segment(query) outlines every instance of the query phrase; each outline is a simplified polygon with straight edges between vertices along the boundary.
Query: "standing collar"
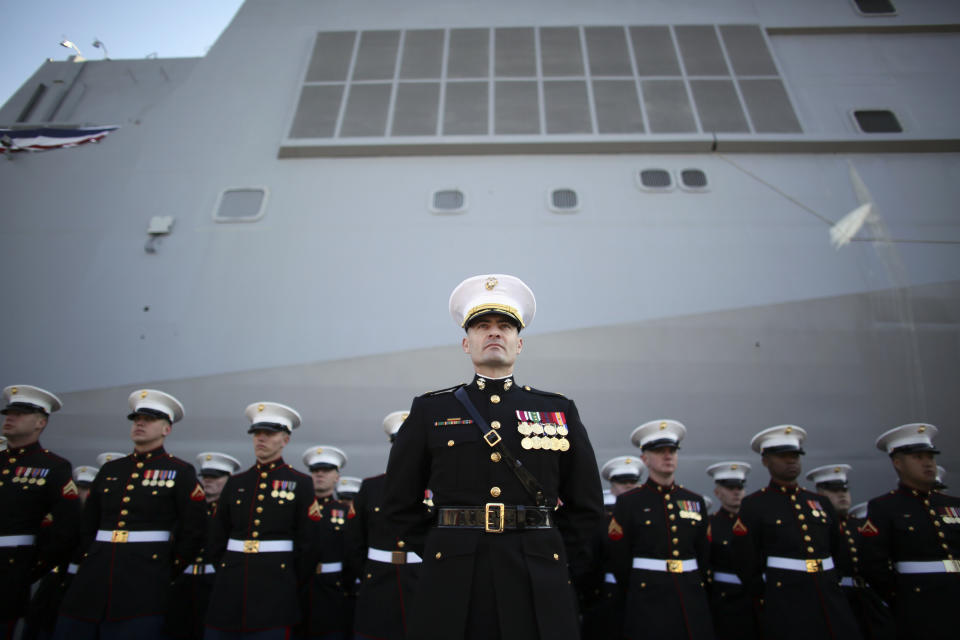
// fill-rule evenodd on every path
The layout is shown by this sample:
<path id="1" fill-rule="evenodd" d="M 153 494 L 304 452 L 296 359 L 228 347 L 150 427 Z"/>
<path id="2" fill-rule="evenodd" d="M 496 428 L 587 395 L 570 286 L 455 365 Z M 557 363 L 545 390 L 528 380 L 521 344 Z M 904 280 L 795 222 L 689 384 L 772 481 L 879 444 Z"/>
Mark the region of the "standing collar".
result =
<path id="1" fill-rule="evenodd" d="M 495 393 L 508 392 L 517 387 L 513 374 L 499 378 L 491 378 L 483 376 L 477 373 L 474 377 L 469 386 L 474 387 L 486 393 Z"/>
<path id="2" fill-rule="evenodd" d="M 142 461 L 149 460 L 165 455 L 164 447 L 161 445 L 149 451 L 141 453 L 134 451 L 133 455 L 135 460 Z"/>

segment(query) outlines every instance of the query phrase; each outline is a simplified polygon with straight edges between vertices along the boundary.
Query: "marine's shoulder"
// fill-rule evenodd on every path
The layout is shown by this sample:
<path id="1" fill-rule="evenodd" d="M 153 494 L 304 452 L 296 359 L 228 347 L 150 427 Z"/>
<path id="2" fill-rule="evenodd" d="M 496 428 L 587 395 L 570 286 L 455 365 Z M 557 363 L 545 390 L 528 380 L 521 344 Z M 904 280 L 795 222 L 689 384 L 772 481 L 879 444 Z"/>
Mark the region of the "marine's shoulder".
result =
<path id="1" fill-rule="evenodd" d="M 523 385 L 521 389 L 526 392 L 541 396 L 561 399 L 566 400 L 570 400 L 566 396 L 560 393 L 548 391 L 527 385 Z"/>
<path id="2" fill-rule="evenodd" d="M 65 465 L 72 466 L 69 460 L 45 448 L 39 450 L 37 453 L 38 458 L 42 460 L 44 464 L 46 464 L 52 467 Z"/>
<path id="3" fill-rule="evenodd" d="M 194 466 L 190 463 L 182 459 L 172 455 L 167 454 L 167 462 L 171 463 L 175 466 L 179 467 L 184 468 L 194 469 Z"/>
<path id="4" fill-rule="evenodd" d="M 417 397 L 418 400 L 447 397 L 452 397 L 457 390 L 465 386 L 466 385 L 462 383 L 446 388 L 427 392 Z"/>

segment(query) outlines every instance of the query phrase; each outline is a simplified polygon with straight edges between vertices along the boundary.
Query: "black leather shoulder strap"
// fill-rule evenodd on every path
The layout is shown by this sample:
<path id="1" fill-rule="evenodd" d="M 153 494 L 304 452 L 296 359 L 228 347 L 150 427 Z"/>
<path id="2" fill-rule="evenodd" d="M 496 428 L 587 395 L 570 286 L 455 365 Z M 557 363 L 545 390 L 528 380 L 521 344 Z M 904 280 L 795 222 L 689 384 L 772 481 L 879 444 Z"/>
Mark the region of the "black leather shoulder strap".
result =
<path id="1" fill-rule="evenodd" d="M 457 399 L 467 410 L 482 433 L 484 441 L 492 448 L 501 455 L 501 459 L 505 462 L 534 500 L 536 506 L 541 507 L 546 506 L 546 500 L 542 486 L 532 473 L 523 466 L 504 445 L 501 437 L 495 430 L 491 429 L 486 421 L 480 414 L 469 398 L 465 389 L 461 386 L 454 394 Z"/>

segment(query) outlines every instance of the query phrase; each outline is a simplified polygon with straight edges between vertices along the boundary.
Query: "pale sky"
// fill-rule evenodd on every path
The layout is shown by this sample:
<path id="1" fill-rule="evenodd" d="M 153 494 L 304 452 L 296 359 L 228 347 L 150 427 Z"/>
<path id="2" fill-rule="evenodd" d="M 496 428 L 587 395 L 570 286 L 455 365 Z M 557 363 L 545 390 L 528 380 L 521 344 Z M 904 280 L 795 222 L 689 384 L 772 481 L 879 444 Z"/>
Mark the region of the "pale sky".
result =
<path id="1" fill-rule="evenodd" d="M 95 39 L 102 40 L 111 59 L 141 59 L 155 52 L 161 58 L 203 56 L 230 22 L 244 0 L 164 0 L 157 2 L 138 0 L 0 0 L 0 12 L 7 27 L 0 39 L 0 104 L 5 103 L 47 59 L 64 60 L 75 52 L 58 44 L 65 39 L 74 42 L 86 59 L 93 60 L 104 59 L 104 49 L 91 46 Z"/>

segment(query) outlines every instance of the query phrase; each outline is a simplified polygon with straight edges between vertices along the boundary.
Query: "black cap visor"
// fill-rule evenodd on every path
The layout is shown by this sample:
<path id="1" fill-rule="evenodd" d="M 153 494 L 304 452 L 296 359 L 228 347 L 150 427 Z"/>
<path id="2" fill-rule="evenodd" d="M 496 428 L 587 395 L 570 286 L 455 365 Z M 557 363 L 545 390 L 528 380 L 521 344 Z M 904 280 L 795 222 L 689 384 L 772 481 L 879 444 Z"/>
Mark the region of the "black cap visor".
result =
<path id="1" fill-rule="evenodd" d="M 815 484 L 818 490 L 839 491 L 845 491 L 849 489 L 848 483 L 844 481 L 835 480 L 837 481 L 829 481 Z"/>
<path id="2" fill-rule="evenodd" d="M 716 484 L 720 486 L 731 489 L 740 489 L 744 488 L 745 484 L 745 480 L 733 479 L 720 479 L 716 480 Z"/>
<path id="3" fill-rule="evenodd" d="M 291 430 L 284 425 L 276 423 L 264 422 L 259 422 L 251 425 L 247 433 L 253 433 L 257 431 L 264 431 L 281 432 L 290 434 Z"/>
<path id="4" fill-rule="evenodd" d="M 495 315 L 503 317 L 509 320 L 517 328 L 518 332 L 522 329 L 522 324 L 519 318 L 512 314 L 506 311 L 488 308 L 479 310 L 465 320 L 463 329 L 468 330 L 473 323 L 482 318 L 488 316 Z"/>
<path id="5" fill-rule="evenodd" d="M 161 411 L 149 408 L 141 408 L 127 415 L 128 420 L 133 420 L 140 415 L 148 417 L 152 419 L 163 419 L 171 423 L 173 422 L 172 417 Z"/>
<path id="6" fill-rule="evenodd" d="M 940 451 L 934 447 L 926 443 L 914 443 L 895 448 L 890 454 L 892 456 L 897 453 L 907 453 L 928 452 L 936 455 L 940 454 Z"/>
<path id="7" fill-rule="evenodd" d="M 677 441 L 669 438 L 664 438 L 651 441 L 643 445 L 641 449 L 643 451 L 654 450 L 664 448 L 672 448 L 678 450 L 680 448 Z"/>
<path id="8" fill-rule="evenodd" d="M 340 470 L 336 465 L 329 463 L 321 462 L 310 465 L 309 469 L 310 471 L 327 470 Z"/>
<path id="9" fill-rule="evenodd" d="M 800 455 L 805 455 L 805 451 L 801 448 L 793 445 L 779 445 L 764 448 L 761 455 L 789 453 L 797 453 Z"/>
<path id="10" fill-rule="evenodd" d="M 635 484 L 639 482 L 639 476 L 631 474 L 618 474 L 610 477 L 610 482 L 625 483 L 631 483 Z"/>
<path id="11" fill-rule="evenodd" d="M 206 477 L 215 478 L 222 477 L 226 475 L 230 475 L 230 472 L 225 470 L 208 468 L 204 468 L 198 473 L 202 477 Z"/>
<path id="12" fill-rule="evenodd" d="M 0 413 L 1 414 L 5 415 L 9 413 L 17 414 L 40 413 L 48 415 L 47 411 L 43 408 L 32 403 L 20 402 L 12 402 L 5 407 Z"/>

